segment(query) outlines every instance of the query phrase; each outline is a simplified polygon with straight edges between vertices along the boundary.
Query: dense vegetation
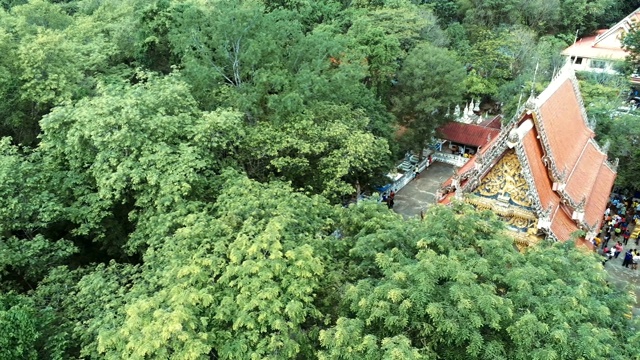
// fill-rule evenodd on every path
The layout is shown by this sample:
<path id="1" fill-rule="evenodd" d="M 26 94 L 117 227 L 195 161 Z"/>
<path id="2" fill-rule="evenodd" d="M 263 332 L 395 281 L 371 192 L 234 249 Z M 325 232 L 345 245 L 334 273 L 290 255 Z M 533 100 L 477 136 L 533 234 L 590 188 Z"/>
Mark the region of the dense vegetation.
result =
<path id="1" fill-rule="evenodd" d="M 494 214 L 477 212 L 461 205 L 431 208 L 424 221 L 403 219 L 372 201 L 342 207 L 360 189 L 373 189 L 399 153 L 421 147 L 454 106 L 472 98 L 513 110 L 519 95 L 539 86 L 562 64 L 557 52 L 576 36 L 617 21 L 633 9 L 631 2 L 608 0 L 467 0 L 411 1 L 108 0 L 51 1 L 2 0 L 0 14 L 0 318 L 0 359 L 421 359 L 637 359 L 638 321 L 627 317 L 631 296 L 609 286 L 598 259 L 567 244 L 544 244 L 523 254 L 516 251 Z"/>

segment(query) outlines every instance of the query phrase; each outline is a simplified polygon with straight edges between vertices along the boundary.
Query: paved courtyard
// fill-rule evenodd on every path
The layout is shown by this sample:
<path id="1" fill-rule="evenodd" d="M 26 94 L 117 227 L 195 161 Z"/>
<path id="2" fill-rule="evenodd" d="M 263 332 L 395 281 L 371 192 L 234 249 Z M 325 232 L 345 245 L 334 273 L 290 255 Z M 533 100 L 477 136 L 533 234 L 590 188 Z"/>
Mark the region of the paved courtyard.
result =
<path id="1" fill-rule="evenodd" d="M 435 193 L 443 182 L 453 175 L 453 166 L 448 164 L 435 161 L 432 164 L 396 194 L 395 199 L 394 210 L 405 217 L 410 217 L 419 216 L 421 211 L 426 210 L 428 206 L 433 205 L 436 201 L 436 197 Z"/>

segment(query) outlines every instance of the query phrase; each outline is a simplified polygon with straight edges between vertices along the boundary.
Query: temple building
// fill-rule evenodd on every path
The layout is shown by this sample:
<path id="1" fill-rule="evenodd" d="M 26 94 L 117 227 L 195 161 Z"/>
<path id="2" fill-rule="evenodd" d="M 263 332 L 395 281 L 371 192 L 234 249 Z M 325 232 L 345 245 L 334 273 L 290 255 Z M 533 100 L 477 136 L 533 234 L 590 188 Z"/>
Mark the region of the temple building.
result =
<path id="1" fill-rule="evenodd" d="M 595 141 L 593 127 L 588 121 L 576 77 L 569 63 L 557 75 L 539 96 L 530 98 L 513 119 L 501 129 L 500 133 L 483 147 L 461 167 L 456 169 L 453 176 L 443 184 L 438 194 L 439 202 L 445 204 L 456 198 L 471 204 L 480 209 L 490 209 L 506 221 L 516 240 L 517 246 L 527 246 L 545 238 L 557 241 L 568 241 L 577 230 L 583 230 L 585 235 L 578 239 L 582 242 L 592 240 L 599 231 L 616 175 L 617 159 L 612 165 L 607 159 L 606 150 L 601 149 Z"/>
<path id="2" fill-rule="evenodd" d="M 502 116 L 500 115 L 485 118 L 472 112 L 467 113 L 466 108 L 463 116 L 458 116 L 454 112 L 454 116 L 456 120 L 445 124 L 436 130 L 437 138 L 433 156 L 435 160 L 457 166 L 463 166 L 477 151 L 488 143 L 500 133 Z"/>

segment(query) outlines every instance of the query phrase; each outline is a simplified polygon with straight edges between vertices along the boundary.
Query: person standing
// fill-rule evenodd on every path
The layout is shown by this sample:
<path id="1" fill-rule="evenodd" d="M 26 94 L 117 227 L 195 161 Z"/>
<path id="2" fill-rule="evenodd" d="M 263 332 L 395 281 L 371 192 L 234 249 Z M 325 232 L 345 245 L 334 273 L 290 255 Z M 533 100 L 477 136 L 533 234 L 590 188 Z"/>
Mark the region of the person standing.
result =
<path id="1" fill-rule="evenodd" d="M 625 247 L 628 243 L 628 241 L 630 237 L 630 233 L 629 229 L 626 229 L 623 234 L 623 240 Z"/>
<path id="2" fill-rule="evenodd" d="M 614 257 L 617 259 L 619 255 L 623 250 L 624 249 L 621 243 L 621 242 L 618 241 L 615 246 L 614 249 Z"/>
<path id="3" fill-rule="evenodd" d="M 636 250 L 632 259 L 632 269 L 636 270 L 640 261 L 640 253 Z"/>
<path id="4" fill-rule="evenodd" d="M 610 242 L 611 236 L 611 232 L 607 230 L 605 230 L 604 237 L 603 248 L 606 248 L 608 245 L 609 240 Z"/>
<path id="5" fill-rule="evenodd" d="M 631 251 L 632 250 L 627 250 L 627 251 L 625 254 L 622 266 L 628 268 L 631 264 L 633 260 L 633 255 Z"/>

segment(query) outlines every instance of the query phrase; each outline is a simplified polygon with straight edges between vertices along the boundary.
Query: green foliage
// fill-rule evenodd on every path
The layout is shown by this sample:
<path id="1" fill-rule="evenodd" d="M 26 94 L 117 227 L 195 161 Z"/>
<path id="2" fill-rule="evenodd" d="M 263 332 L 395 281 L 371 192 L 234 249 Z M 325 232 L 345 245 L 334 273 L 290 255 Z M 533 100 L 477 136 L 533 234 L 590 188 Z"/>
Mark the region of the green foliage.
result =
<path id="1" fill-rule="evenodd" d="M 460 9 L 465 15 L 464 19 L 471 25 L 490 29 L 504 25 L 525 25 L 533 29 L 539 34 L 549 34 L 554 35 L 560 33 L 575 34 L 576 30 L 586 35 L 598 28 L 598 21 L 602 18 L 607 16 L 607 11 L 611 10 L 618 1 L 612 0 L 598 0 L 594 1 L 580 0 L 553 0 L 549 1 L 535 0 L 459 0 Z M 625 13 L 614 21 L 614 23 L 629 14 Z"/>
<path id="2" fill-rule="evenodd" d="M 8 293 L 10 294 L 0 294 L 0 320 L 3 330 L 0 334 L 0 359 L 38 359 L 35 344 L 38 337 L 38 332 L 36 328 L 36 320 L 30 299 L 16 294 Z"/>
<path id="3" fill-rule="evenodd" d="M 171 354 L 186 359 L 197 359 L 211 353 L 225 359 L 268 358 L 295 358 L 302 350 L 311 323 L 321 315 L 313 304 L 314 293 L 318 291 L 325 269 L 321 244 L 330 224 L 331 207 L 321 197 L 310 198 L 293 193 L 285 186 L 277 184 L 266 186 L 229 174 L 213 213 L 204 212 L 188 214 L 182 220 L 183 226 L 147 251 L 141 277 L 129 277 L 132 286 L 115 293 L 119 282 L 128 282 L 118 275 L 119 280 L 103 277 L 119 269 L 119 265 L 111 264 L 99 278 L 96 272 L 80 282 L 79 302 L 98 300 L 96 296 L 109 296 L 102 303 L 121 305 L 112 308 L 119 314 L 114 319 L 91 316 L 90 327 L 97 330 L 97 339 L 85 346 L 83 351 L 88 354 L 98 353 L 107 358 L 139 358 L 148 357 L 165 358 Z"/>
<path id="4" fill-rule="evenodd" d="M 202 190 L 205 179 L 202 174 L 206 170 L 215 170 L 216 155 L 210 151 L 205 157 L 204 149 L 225 151 L 225 140 L 211 144 L 211 136 L 221 127 L 227 127 L 238 115 L 230 111 L 220 111 L 213 114 L 202 114 L 196 107 L 186 85 L 174 77 L 159 78 L 150 76 L 137 85 L 105 84 L 99 86 L 97 97 L 82 100 L 75 104 L 57 108 L 42 121 L 43 134 L 40 149 L 52 164 L 65 174 L 61 189 L 72 201 L 68 206 L 69 219 L 79 227 L 73 232 L 77 235 L 91 235 L 98 239 L 114 233 L 113 223 L 108 220 L 119 216 L 113 212 L 115 207 L 122 205 L 130 212 L 122 215 L 135 219 L 139 212 L 166 211 Z M 116 233 L 122 243 L 126 239 L 126 233 Z"/>
<path id="5" fill-rule="evenodd" d="M 640 67 L 640 32 L 637 26 L 634 25 L 626 34 L 622 40 L 623 47 L 629 54 L 625 60 L 628 69 L 628 73 L 633 73 L 637 72 Z"/>
<path id="6" fill-rule="evenodd" d="M 558 52 L 578 29 L 584 34 L 624 6 L 611 0 L 592 1 L 454 0 L 440 1 L 120 0 L 6 1 L 0 2 L 0 204 L 0 359 L 422 359 L 634 358 L 637 323 L 622 316 L 633 299 L 605 284 L 599 260 L 568 245 L 543 245 L 526 253 L 517 253 L 496 217 L 461 206 L 432 208 L 425 221 L 405 220 L 374 201 L 361 201 L 349 207 L 332 206 L 353 197 L 357 189 L 370 192 L 393 163 L 391 153 L 408 141 L 417 151 L 464 96 L 503 102 L 511 109 L 520 93 L 539 89 L 561 63 Z M 609 150 L 625 162 L 640 164 L 633 149 L 635 117 L 604 118 L 616 92 L 604 83 L 583 88 L 590 113 L 597 109 L 599 127 L 613 144 Z M 619 168 L 619 181 L 631 185 L 636 168 Z M 406 138 L 394 139 L 399 127 L 407 127 Z"/>
<path id="7" fill-rule="evenodd" d="M 402 121 L 410 130 L 415 145 L 415 150 L 420 150 L 428 139 L 433 135 L 436 128 L 448 120 L 446 116 L 447 109 L 454 107 L 461 102 L 463 89 L 464 68 L 453 53 L 445 49 L 439 48 L 424 42 L 415 48 L 408 55 L 398 76 L 397 94 L 394 98 L 394 110 Z"/>
<path id="8" fill-rule="evenodd" d="M 532 358 L 595 359 L 616 355 L 624 357 L 612 343 L 619 344 L 616 333 L 629 337 L 632 332 L 622 312 L 609 310 L 623 308 L 626 296 L 606 283 L 606 275 L 595 255 L 583 253 L 572 244 L 541 245 L 524 253 L 515 252 L 511 239 L 500 232 L 503 226 L 493 214 L 476 212 L 458 205 L 454 209 L 442 207 L 431 209 L 424 222 L 415 221 L 405 224 L 419 233 L 418 252 L 414 256 L 398 248 L 376 254 L 376 264 L 382 275 L 365 278 L 348 287 L 345 298 L 350 310 L 334 326 L 319 335 L 323 349 L 320 358 L 340 358 L 340 354 L 356 354 L 355 358 L 375 358 L 379 347 L 393 343 L 393 354 L 404 354 L 410 358 L 419 356 L 449 359 L 528 359 Z"/>

